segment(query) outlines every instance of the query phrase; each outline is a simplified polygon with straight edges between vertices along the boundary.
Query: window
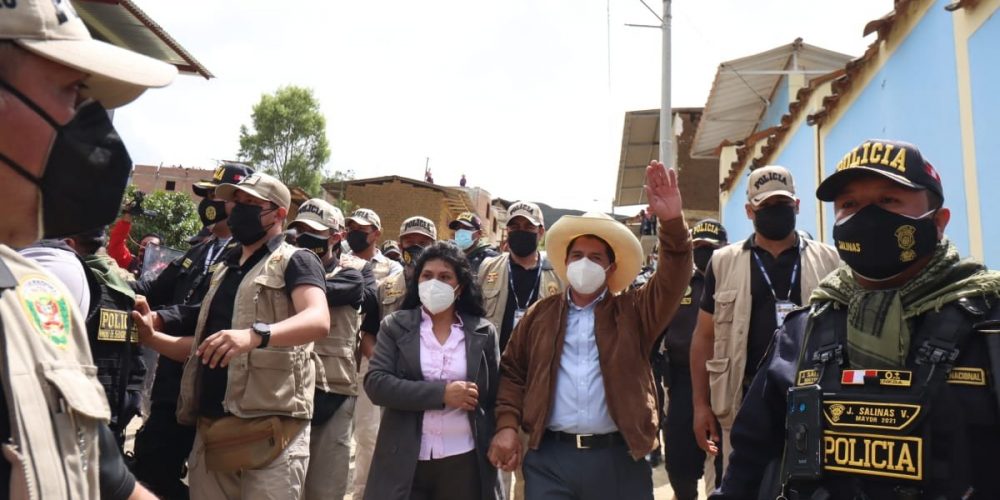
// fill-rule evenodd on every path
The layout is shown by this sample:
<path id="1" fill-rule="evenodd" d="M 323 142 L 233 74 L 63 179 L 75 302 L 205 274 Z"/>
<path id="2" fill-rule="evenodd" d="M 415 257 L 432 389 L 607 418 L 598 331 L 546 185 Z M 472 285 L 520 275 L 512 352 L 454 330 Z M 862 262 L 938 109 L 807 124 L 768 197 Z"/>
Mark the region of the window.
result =
<path id="1" fill-rule="evenodd" d="M 174 191 L 176 187 L 176 182 L 174 181 L 166 181 L 166 185 L 165 189 L 168 191 Z"/>

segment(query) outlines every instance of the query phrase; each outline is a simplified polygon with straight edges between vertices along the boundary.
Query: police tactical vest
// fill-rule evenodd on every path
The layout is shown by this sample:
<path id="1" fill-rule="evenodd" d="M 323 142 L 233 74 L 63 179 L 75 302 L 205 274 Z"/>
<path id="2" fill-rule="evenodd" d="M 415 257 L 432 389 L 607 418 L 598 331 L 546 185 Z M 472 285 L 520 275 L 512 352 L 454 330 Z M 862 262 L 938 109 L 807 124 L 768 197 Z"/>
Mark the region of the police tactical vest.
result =
<path id="1" fill-rule="evenodd" d="M 483 292 L 486 317 L 497 329 L 499 335 L 510 292 L 508 266 L 510 259 L 510 254 L 506 252 L 498 256 L 485 259 L 481 264 L 478 275 L 478 280 Z M 535 302 L 542 299 L 563 292 L 564 286 L 544 253 L 540 253 L 541 277 Z"/>
<path id="2" fill-rule="evenodd" d="M 799 361 L 795 384 L 799 388 L 818 384 L 822 397 L 817 403 L 821 414 L 822 430 L 789 430 L 786 440 L 786 460 L 809 439 L 821 439 L 822 477 L 817 480 L 789 480 L 788 490 L 799 498 L 809 498 L 821 487 L 834 498 L 852 498 L 862 493 L 872 499 L 962 498 L 973 484 L 972 469 L 985 464 L 973 464 L 974 428 L 1000 425 L 997 419 L 997 403 L 988 384 L 993 377 L 982 334 L 972 328 L 986 309 L 985 304 L 962 298 L 936 312 L 926 313 L 916 319 L 911 352 L 903 369 L 849 369 L 846 357 L 846 310 L 827 308 L 816 312 Z M 976 491 L 972 498 L 992 498 L 999 492 Z"/>
<path id="3" fill-rule="evenodd" d="M 400 309 L 406 292 L 406 282 L 405 275 L 407 271 L 404 271 L 388 277 L 386 280 L 379 285 L 378 294 L 379 300 L 381 304 L 381 309 L 380 313 L 383 318 Z"/>
<path id="4" fill-rule="evenodd" d="M 330 331 L 326 338 L 315 342 L 314 350 L 316 365 L 316 389 L 326 392 L 350 396 L 357 396 L 357 371 L 354 354 L 357 344 L 357 335 L 361 320 L 359 309 L 346 305 L 330 308 Z M 327 279 L 333 278 L 344 268 L 361 270 L 367 261 L 346 255 L 341 258 L 341 266 L 326 275 Z"/>
<path id="5" fill-rule="evenodd" d="M 9 413 L 12 442 L 2 444 L 3 457 L 12 463 L 11 482 L 13 498 L 42 499 L 90 499 L 99 497 L 98 426 L 109 422 L 110 412 L 105 394 L 97 378 L 97 368 L 93 366 L 82 314 L 63 285 L 41 268 L 22 257 L 5 245 L 0 245 L 0 342 L 3 364 L 1 376 Z"/>
<path id="6" fill-rule="evenodd" d="M 228 378 L 223 407 L 227 412 L 239 417 L 284 416 L 309 420 L 312 416 L 315 381 L 315 366 L 312 359 L 313 343 L 298 346 L 257 348 L 232 358 L 227 369 Z M 271 324 L 284 320 L 296 313 L 285 285 L 285 271 L 290 258 L 296 251 L 307 251 L 282 242 L 279 247 L 249 270 L 240 283 L 235 300 L 231 329 L 249 329 L 256 321 Z M 185 364 L 177 412 L 178 422 L 192 426 L 196 421 L 202 363 L 195 353 L 200 342 L 215 332 L 204 331 L 211 302 L 229 267 L 221 265 L 213 274 L 210 287 L 202 303 L 190 356 Z"/>
<path id="7" fill-rule="evenodd" d="M 743 385 L 747 359 L 747 349 L 752 301 L 751 286 L 751 272 L 752 258 L 750 248 L 744 248 L 745 242 L 731 244 L 716 251 L 711 258 L 711 267 L 716 280 L 715 296 L 715 311 L 713 315 L 714 333 L 714 356 L 705 362 L 709 377 L 711 407 L 723 428 L 731 428 L 743 397 Z M 800 286 L 802 300 L 806 301 L 819 282 L 840 264 L 839 256 L 833 247 L 811 240 L 803 239 L 800 255 Z"/>
<path id="8" fill-rule="evenodd" d="M 134 308 L 135 299 L 98 282 L 97 286 L 100 291 L 100 296 L 90 298 L 94 304 L 86 323 L 93 360 L 98 369 L 97 376 L 106 393 L 111 410 L 111 421 L 116 424 L 126 390 L 142 391 L 145 370 L 138 341 L 138 332 L 130 317 L 130 313 Z M 96 279 L 89 268 L 85 268 L 89 280 Z"/>

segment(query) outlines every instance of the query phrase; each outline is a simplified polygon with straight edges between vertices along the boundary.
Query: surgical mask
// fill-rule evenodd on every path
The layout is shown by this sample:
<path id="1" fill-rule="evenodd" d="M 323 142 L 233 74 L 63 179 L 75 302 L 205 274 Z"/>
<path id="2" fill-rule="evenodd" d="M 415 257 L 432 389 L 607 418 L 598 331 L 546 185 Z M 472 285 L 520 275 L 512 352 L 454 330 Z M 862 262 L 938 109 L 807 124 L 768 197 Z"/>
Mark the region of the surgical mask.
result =
<path id="1" fill-rule="evenodd" d="M 934 209 L 918 217 L 911 217 L 889 211 L 871 203 L 857 212 L 838 221 L 834 226 L 833 235 L 839 255 L 846 264 L 860 276 L 873 281 L 880 281 L 893 278 L 908 268 L 914 261 L 934 252 L 937 244 L 937 229 L 932 216 Z"/>
<path id="2" fill-rule="evenodd" d="M 463 229 L 458 229 L 455 233 L 455 242 L 459 248 L 465 251 L 472 247 L 475 242 L 474 237 L 473 239 L 474 232 L 469 230 Z"/>
<path id="3" fill-rule="evenodd" d="M 60 125 L 38 105 L 4 81 L 0 80 L 0 86 L 7 90 L 48 123 L 56 132 L 41 178 L 32 175 L 26 168 L 0 152 L 0 159 L 18 174 L 37 186 L 41 194 L 40 231 L 45 238 L 58 238 L 82 233 L 111 223 L 117 216 L 132 166 L 132 161 L 121 139 L 112 124 L 106 110 L 97 101 L 88 101 L 78 107 L 72 119 L 66 125 Z"/>
<path id="4" fill-rule="evenodd" d="M 780 204 L 762 207 L 755 211 L 754 226 L 757 232 L 766 239 L 775 241 L 784 239 L 794 230 L 796 221 L 795 206 L 786 204 Z"/>
<path id="5" fill-rule="evenodd" d="M 425 248 L 418 245 L 411 245 L 403 250 L 402 258 L 404 265 L 413 266 L 422 254 Z"/>
<path id="6" fill-rule="evenodd" d="M 371 245 L 368 241 L 368 233 L 360 230 L 352 230 L 347 235 L 347 242 L 353 253 L 359 253 L 367 249 Z"/>
<path id="7" fill-rule="evenodd" d="M 590 294 L 595 292 L 601 288 L 606 282 L 606 273 L 607 269 L 602 267 L 598 264 L 586 258 L 582 258 L 569 264 L 567 268 L 567 278 L 573 289 L 582 294 Z"/>
<path id="8" fill-rule="evenodd" d="M 710 246 L 704 246 L 693 249 L 693 258 L 695 266 L 699 271 L 703 273 L 705 272 L 715 250 L 715 248 Z"/>
<path id="9" fill-rule="evenodd" d="M 528 257 L 536 251 L 538 246 L 538 234 L 532 232 L 519 230 L 509 232 L 508 237 L 508 244 L 511 252 L 519 257 Z"/>
<path id="10" fill-rule="evenodd" d="M 437 314 L 448 309 L 455 301 L 455 294 L 457 287 L 454 288 L 443 282 L 435 279 L 419 282 L 418 289 L 418 294 L 422 305 L 433 315 Z"/>
<path id="11" fill-rule="evenodd" d="M 261 206 L 241 203 L 236 203 L 228 219 L 228 224 L 232 232 L 234 238 L 243 245 L 250 245 L 262 239 L 273 224 L 264 227 L 260 219 L 265 212 Z M 266 211 L 269 212 L 275 210 L 273 209 Z"/>
<path id="12" fill-rule="evenodd" d="M 329 246 L 329 241 L 328 237 L 321 236 L 308 233 L 301 233 L 296 238 L 296 246 L 307 249 L 322 257 L 327 254 Z"/>
<path id="13" fill-rule="evenodd" d="M 204 226 L 209 226 L 226 219 L 227 215 L 225 209 L 225 201 L 203 198 L 199 204 L 198 209 L 198 214 Z"/>

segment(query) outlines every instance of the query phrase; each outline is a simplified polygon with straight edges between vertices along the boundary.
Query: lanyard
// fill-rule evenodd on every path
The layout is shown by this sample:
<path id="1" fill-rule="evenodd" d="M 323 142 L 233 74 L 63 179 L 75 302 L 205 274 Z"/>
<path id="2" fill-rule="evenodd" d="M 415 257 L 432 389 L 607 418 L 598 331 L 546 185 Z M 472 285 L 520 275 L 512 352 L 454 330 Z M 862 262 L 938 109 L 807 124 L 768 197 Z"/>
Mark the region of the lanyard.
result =
<path id="1" fill-rule="evenodd" d="M 210 271 L 212 266 L 221 255 L 229 239 L 224 240 L 218 239 L 213 245 L 209 245 L 206 251 L 205 264 L 202 273 L 207 275 Z"/>
<path id="2" fill-rule="evenodd" d="M 750 252 L 752 253 L 759 268 L 772 294 L 772 297 L 777 301 L 779 301 L 768 273 L 763 265 L 755 249 Z M 792 271 L 790 282 L 787 295 L 784 301 L 790 301 L 792 291 L 798 272 L 799 266 L 801 259 L 801 244 L 799 244 L 800 253 L 799 257 L 796 261 Z"/>
<path id="3" fill-rule="evenodd" d="M 507 262 L 509 287 L 510 287 L 510 292 L 513 296 L 516 310 L 521 310 L 530 306 L 532 303 L 538 288 L 540 282 L 541 272 L 541 258 L 539 255 L 539 260 L 536 267 L 538 268 L 534 285 L 529 295 L 524 308 L 521 308 L 512 276 L 513 276 L 509 259 Z"/>

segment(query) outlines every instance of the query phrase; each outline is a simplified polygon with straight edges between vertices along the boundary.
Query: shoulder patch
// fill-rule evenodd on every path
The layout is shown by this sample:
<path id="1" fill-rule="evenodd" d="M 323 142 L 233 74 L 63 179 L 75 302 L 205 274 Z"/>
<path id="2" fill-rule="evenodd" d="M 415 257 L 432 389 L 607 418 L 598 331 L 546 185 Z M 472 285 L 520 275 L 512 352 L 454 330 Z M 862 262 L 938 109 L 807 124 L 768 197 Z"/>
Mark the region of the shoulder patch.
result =
<path id="1" fill-rule="evenodd" d="M 498 278 L 498 272 L 491 272 L 487 274 L 485 282 L 488 284 L 491 284 L 496 282 Z"/>
<path id="2" fill-rule="evenodd" d="M 72 311 L 59 288 L 51 282 L 49 277 L 39 274 L 30 274 L 23 277 L 17 288 L 17 292 L 28 319 L 37 332 L 58 348 L 64 349 L 68 347 Z"/>
<path id="3" fill-rule="evenodd" d="M 947 383 L 952 384 L 978 386 L 987 386 L 985 369 L 974 367 L 954 367 L 948 374 Z"/>

